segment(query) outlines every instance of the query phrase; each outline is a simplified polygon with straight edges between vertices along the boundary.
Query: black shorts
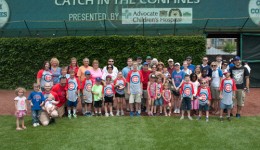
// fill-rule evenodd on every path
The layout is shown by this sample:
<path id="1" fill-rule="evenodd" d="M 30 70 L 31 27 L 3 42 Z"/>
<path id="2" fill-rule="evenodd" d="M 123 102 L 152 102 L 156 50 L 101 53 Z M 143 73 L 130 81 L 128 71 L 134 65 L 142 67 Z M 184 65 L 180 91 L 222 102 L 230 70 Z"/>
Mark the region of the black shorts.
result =
<path id="1" fill-rule="evenodd" d="M 186 111 L 187 110 L 191 110 L 191 98 L 187 97 L 184 97 L 182 100 L 181 109 Z"/>
<path id="2" fill-rule="evenodd" d="M 203 111 L 209 111 L 209 107 L 208 104 L 204 104 L 206 105 L 199 105 L 199 110 L 201 111 L 205 110 Z"/>
<path id="3" fill-rule="evenodd" d="M 104 97 L 105 103 L 113 103 L 113 97 L 109 97 L 106 96 Z"/>
<path id="4" fill-rule="evenodd" d="M 101 108 L 102 106 L 102 100 L 98 100 L 100 101 L 94 101 L 94 107 L 97 108 Z"/>
<path id="5" fill-rule="evenodd" d="M 125 96 L 125 94 L 121 94 L 117 93 L 116 92 L 115 97 L 122 98 L 126 97 Z"/>
<path id="6" fill-rule="evenodd" d="M 173 95 L 176 96 L 180 96 L 180 92 L 178 91 L 172 90 Z"/>

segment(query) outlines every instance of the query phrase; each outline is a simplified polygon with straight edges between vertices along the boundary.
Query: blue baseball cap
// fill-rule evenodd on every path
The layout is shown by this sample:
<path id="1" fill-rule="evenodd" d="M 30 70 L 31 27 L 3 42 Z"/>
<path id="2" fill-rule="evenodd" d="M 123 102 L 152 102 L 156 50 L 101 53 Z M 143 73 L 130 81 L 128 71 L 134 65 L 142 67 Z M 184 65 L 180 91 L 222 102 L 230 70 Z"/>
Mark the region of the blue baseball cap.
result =
<path id="1" fill-rule="evenodd" d="M 99 77 L 98 76 L 95 80 L 97 81 L 95 82 L 101 82 L 103 80 Z"/>
<path id="2" fill-rule="evenodd" d="M 91 75 L 91 72 L 88 70 L 86 70 L 85 73 L 85 75 Z"/>
<path id="3" fill-rule="evenodd" d="M 239 56 L 235 56 L 234 61 L 240 60 L 240 57 Z"/>
<path id="4" fill-rule="evenodd" d="M 146 62 L 144 62 L 143 65 L 148 65 L 148 63 Z"/>

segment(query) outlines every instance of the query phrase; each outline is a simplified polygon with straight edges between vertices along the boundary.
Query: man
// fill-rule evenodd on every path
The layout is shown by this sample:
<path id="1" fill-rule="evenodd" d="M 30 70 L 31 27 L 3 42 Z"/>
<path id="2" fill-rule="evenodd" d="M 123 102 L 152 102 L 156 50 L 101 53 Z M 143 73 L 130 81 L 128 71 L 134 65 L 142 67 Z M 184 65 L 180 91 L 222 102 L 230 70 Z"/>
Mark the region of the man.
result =
<path id="1" fill-rule="evenodd" d="M 174 64 L 174 60 L 170 58 L 169 60 L 168 58 L 168 68 L 167 69 L 170 75 L 172 74 L 172 73 L 175 69 Z M 171 79 L 171 76 L 170 77 Z"/>
<path id="2" fill-rule="evenodd" d="M 133 69 L 132 68 L 133 63 L 132 58 L 128 58 L 127 61 L 127 66 L 123 68 L 122 73 L 123 76 L 126 80 L 129 71 Z M 125 90 L 125 94 L 126 106 L 126 110 L 129 111 L 129 95 L 127 91 L 127 89 L 126 87 Z M 127 88 L 127 84 L 126 86 Z"/>
<path id="3" fill-rule="evenodd" d="M 80 83 L 79 87 L 80 86 L 81 87 L 83 83 L 82 82 L 85 78 L 85 74 L 86 70 L 90 70 L 94 69 L 90 66 L 89 65 L 89 60 L 88 58 L 84 58 L 83 61 L 83 65 L 80 67 L 79 68 L 77 73 L 78 79 Z M 83 116 L 85 112 L 84 107 L 85 109 L 85 103 L 83 99 L 83 96 L 82 91 L 81 89 L 80 94 L 82 108 L 82 112 Z"/>
<path id="4" fill-rule="evenodd" d="M 244 105 L 245 101 L 245 92 L 248 92 L 249 90 L 249 82 L 250 84 L 249 78 L 249 74 L 248 69 L 241 65 L 241 61 L 239 56 L 237 56 L 234 58 L 234 62 L 235 66 L 230 69 L 231 77 L 235 80 L 236 84 L 237 90 L 235 94 L 234 105 L 237 105 L 237 110 L 236 117 L 239 118 L 241 117 L 240 112 L 241 114 L 241 110 Z"/>
<path id="5" fill-rule="evenodd" d="M 147 64 L 148 62 L 148 69 L 151 70 L 151 65 L 152 57 L 151 56 L 147 56 L 146 59 Z"/>
<path id="6" fill-rule="evenodd" d="M 114 66 L 114 60 L 115 59 L 109 58 L 108 61 L 108 63 L 106 64 L 111 65 L 113 66 L 113 72 L 117 77 L 118 71 L 118 70 L 116 66 Z M 107 66 L 103 66 L 105 67 L 102 69 L 103 74 L 105 71 L 107 74 L 108 70 L 107 72 Z"/>
<path id="7" fill-rule="evenodd" d="M 212 74 L 212 70 L 210 66 L 208 64 L 208 57 L 206 56 L 205 55 L 202 59 L 202 64 L 200 66 L 201 70 L 206 69 L 207 71 L 207 76 L 209 76 L 209 78 Z"/>
<path id="8" fill-rule="evenodd" d="M 137 60 L 138 66 L 138 70 L 141 70 L 142 68 L 142 57 L 137 57 L 136 62 Z"/>
<path id="9" fill-rule="evenodd" d="M 186 57 L 186 60 L 188 65 L 188 69 L 189 69 L 193 72 L 194 72 L 196 67 L 194 67 L 196 66 L 192 64 L 192 58 L 193 57 L 190 56 Z M 183 67 L 183 65 L 181 68 L 182 71 Z"/>
<path id="10" fill-rule="evenodd" d="M 49 125 L 50 123 L 55 122 L 54 118 L 58 117 L 57 106 L 56 107 L 54 111 L 53 110 L 51 114 L 53 115 L 51 116 L 50 117 L 46 111 L 42 111 L 40 115 L 40 118 L 39 119 L 42 125 L 45 126 Z M 50 95 L 52 95 L 54 97 L 55 101 L 59 101 L 59 97 L 58 96 L 56 93 L 51 91 L 51 87 L 52 88 L 50 83 L 45 83 L 44 87 L 44 91 L 43 94 L 46 100 L 49 96 Z"/>
<path id="11" fill-rule="evenodd" d="M 51 91 L 57 93 L 58 96 L 60 101 L 59 102 L 56 106 L 58 107 L 57 109 L 59 117 L 62 117 L 63 116 L 65 112 L 66 96 L 66 89 L 65 91 L 66 83 L 66 77 L 61 77 L 60 79 L 60 83 L 59 83 L 54 86 L 53 87 Z"/>
<path id="12" fill-rule="evenodd" d="M 145 62 L 144 61 L 143 66 L 141 70 L 141 72 L 143 76 L 143 96 L 142 105 L 143 111 L 145 111 L 147 107 L 148 103 L 147 102 L 148 95 L 147 91 L 147 87 L 149 80 L 149 76 L 151 72 L 152 71 L 148 70 L 148 64 L 149 63 Z"/>
<path id="13" fill-rule="evenodd" d="M 129 99 L 130 109 L 130 116 L 134 116 L 134 112 L 133 106 L 135 102 L 136 112 L 136 116 L 140 116 L 141 112 L 141 98 L 143 86 L 142 84 L 143 82 L 143 77 L 141 72 L 139 71 L 138 70 L 138 66 L 137 62 L 133 62 L 133 70 L 130 71 L 127 76 L 126 80 L 128 84 L 128 94 L 130 95 Z"/>

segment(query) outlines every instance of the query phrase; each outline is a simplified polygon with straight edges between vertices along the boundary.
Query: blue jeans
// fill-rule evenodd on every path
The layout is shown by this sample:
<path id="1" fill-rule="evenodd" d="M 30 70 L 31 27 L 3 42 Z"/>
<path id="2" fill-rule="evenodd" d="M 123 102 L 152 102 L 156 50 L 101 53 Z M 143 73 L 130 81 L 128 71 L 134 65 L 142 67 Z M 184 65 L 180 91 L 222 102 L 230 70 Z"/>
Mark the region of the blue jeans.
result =
<path id="1" fill-rule="evenodd" d="M 35 123 L 40 123 L 39 118 L 42 110 L 32 110 L 32 121 L 33 125 Z"/>

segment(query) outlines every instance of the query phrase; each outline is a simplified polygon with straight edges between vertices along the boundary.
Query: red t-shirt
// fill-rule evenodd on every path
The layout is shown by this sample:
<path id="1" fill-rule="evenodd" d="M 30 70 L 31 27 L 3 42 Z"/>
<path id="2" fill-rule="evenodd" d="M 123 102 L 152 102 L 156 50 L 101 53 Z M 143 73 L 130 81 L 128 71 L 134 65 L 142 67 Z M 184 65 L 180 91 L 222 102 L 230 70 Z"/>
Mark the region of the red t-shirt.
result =
<path id="1" fill-rule="evenodd" d="M 143 90 L 147 90 L 148 80 L 149 82 L 149 76 L 151 73 L 151 71 L 149 70 L 147 71 L 141 70 L 141 72 L 143 76 Z"/>
<path id="2" fill-rule="evenodd" d="M 59 83 L 55 85 L 54 85 L 52 89 L 52 92 L 54 92 L 58 95 L 59 101 L 59 103 L 55 106 L 60 107 L 64 104 L 66 103 L 66 92 L 65 87 L 67 86 L 63 86 L 63 88 Z"/>
<path id="3" fill-rule="evenodd" d="M 170 79 L 172 76 L 172 74 L 175 69 L 173 65 L 173 68 L 168 67 L 167 69 L 170 75 Z"/>

